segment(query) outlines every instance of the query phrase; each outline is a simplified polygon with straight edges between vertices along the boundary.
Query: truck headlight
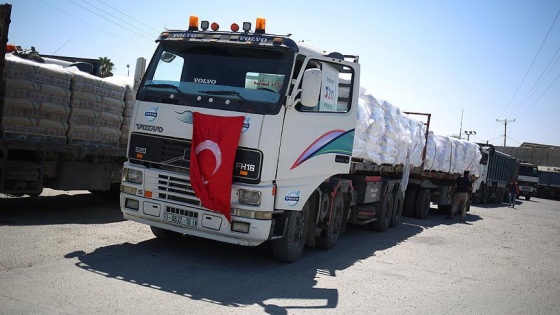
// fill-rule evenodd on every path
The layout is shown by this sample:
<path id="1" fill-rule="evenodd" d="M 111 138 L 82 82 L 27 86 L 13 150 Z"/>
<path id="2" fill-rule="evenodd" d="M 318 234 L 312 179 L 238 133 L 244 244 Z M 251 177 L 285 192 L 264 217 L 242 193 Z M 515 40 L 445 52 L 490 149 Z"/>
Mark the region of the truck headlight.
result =
<path id="1" fill-rule="evenodd" d="M 239 189 L 238 192 L 238 200 L 240 203 L 249 205 L 258 206 L 261 204 L 261 199 L 262 195 L 260 191 L 247 190 L 243 189 Z"/>
<path id="2" fill-rule="evenodd" d="M 143 172 L 139 170 L 127 168 L 124 171 L 124 180 L 133 183 L 138 184 L 142 184 Z"/>

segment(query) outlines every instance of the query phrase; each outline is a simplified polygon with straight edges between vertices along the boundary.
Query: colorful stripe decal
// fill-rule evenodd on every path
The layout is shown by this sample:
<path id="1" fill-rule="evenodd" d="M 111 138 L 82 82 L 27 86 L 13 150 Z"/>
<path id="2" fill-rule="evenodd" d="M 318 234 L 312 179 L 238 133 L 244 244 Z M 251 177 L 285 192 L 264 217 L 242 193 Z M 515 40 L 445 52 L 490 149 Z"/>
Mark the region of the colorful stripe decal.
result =
<path id="1" fill-rule="evenodd" d="M 290 170 L 294 169 L 306 161 L 316 156 L 327 154 L 340 154 L 350 156 L 352 155 L 353 142 L 354 138 L 354 129 L 346 131 L 342 130 L 333 130 L 324 134 L 315 140 L 295 161 Z"/>

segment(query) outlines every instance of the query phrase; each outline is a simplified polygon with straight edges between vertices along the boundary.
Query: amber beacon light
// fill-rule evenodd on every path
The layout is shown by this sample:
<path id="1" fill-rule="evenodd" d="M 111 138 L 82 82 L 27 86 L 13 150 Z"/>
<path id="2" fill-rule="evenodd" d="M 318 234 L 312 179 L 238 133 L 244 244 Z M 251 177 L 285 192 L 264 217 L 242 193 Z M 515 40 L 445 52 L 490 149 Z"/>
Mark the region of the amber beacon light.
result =
<path id="1" fill-rule="evenodd" d="M 264 34 L 265 33 L 266 19 L 262 18 L 257 18 L 256 23 L 255 29 L 255 33 L 262 34 Z"/>

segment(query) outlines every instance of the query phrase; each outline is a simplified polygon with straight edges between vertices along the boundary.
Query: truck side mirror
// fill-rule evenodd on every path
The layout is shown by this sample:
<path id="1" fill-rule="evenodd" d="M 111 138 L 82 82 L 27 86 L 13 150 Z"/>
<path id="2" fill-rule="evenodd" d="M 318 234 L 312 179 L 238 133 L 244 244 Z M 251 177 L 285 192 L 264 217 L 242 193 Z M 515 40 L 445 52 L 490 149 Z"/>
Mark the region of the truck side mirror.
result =
<path id="1" fill-rule="evenodd" d="M 162 59 L 160 60 L 166 63 L 169 63 L 173 61 L 176 57 L 177 56 L 173 54 L 168 52 L 163 52 L 160 59 Z"/>
<path id="2" fill-rule="evenodd" d="M 312 108 L 316 106 L 318 102 L 320 94 L 322 81 L 322 70 L 314 68 L 305 70 L 302 81 L 301 104 L 305 107 Z"/>

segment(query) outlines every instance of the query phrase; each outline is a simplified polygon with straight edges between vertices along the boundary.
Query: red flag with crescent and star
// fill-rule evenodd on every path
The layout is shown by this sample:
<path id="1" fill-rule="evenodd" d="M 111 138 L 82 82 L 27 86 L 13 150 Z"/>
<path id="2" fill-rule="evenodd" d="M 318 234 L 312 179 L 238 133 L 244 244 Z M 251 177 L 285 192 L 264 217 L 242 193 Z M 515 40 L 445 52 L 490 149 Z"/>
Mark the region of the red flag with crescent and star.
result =
<path id="1" fill-rule="evenodd" d="M 190 154 L 190 180 L 195 193 L 205 208 L 221 213 L 231 222 L 231 190 L 234 162 L 238 144 L 244 119 L 242 116 L 230 117 L 213 116 L 195 112 L 193 116 L 193 136 Z"/>

